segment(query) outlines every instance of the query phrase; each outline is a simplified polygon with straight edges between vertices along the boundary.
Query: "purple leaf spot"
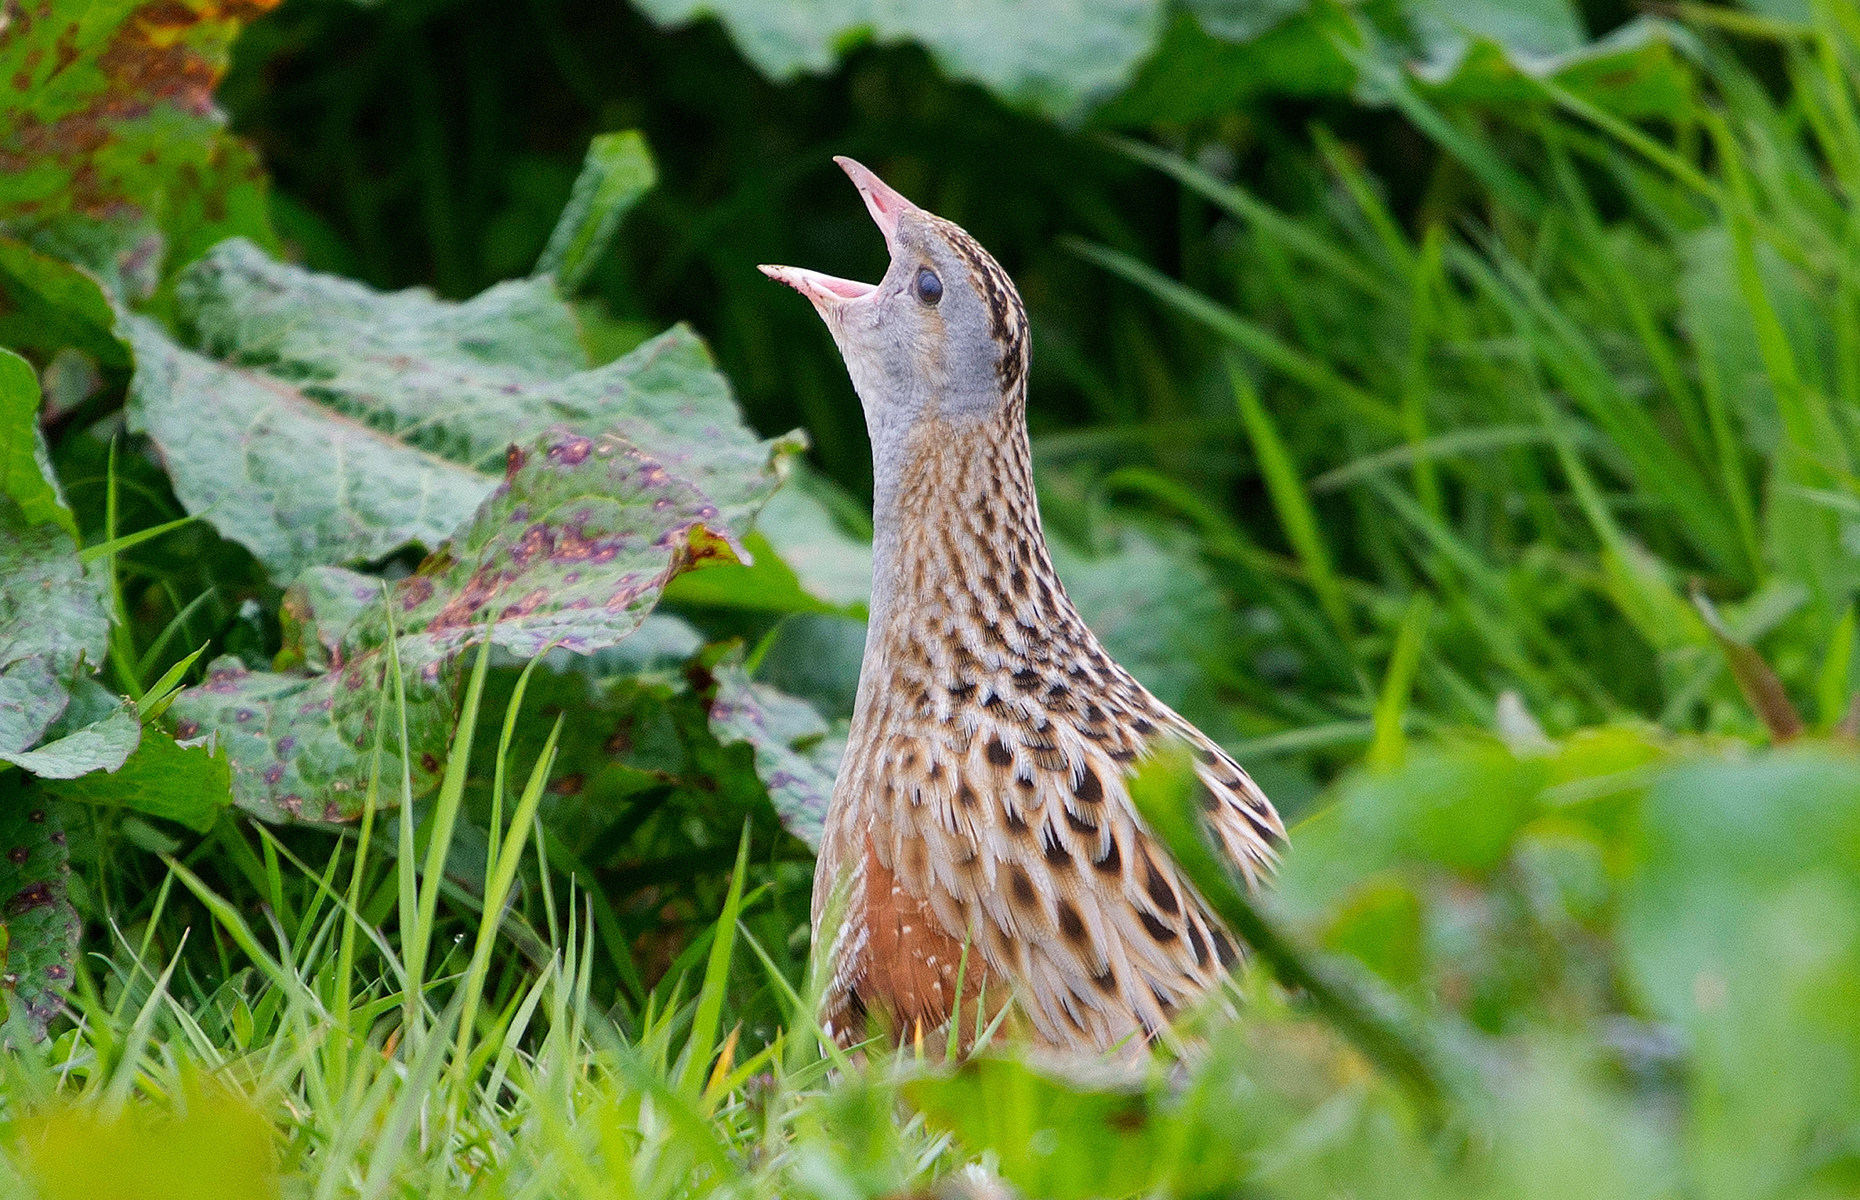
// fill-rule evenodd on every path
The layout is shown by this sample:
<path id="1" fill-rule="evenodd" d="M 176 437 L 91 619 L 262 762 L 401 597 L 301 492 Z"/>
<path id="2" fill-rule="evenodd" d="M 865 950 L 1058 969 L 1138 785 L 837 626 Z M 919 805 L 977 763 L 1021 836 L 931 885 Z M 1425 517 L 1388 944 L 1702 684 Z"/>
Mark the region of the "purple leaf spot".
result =
<path id="1" fill-rule="evenodd" d="M 405 581 L 401 586 L 402 594 L 402 606 L 404 611 L 411 611 L 432 596 L 435 587 L 429 578 L 421 576 L 414 576 Z"/>
<path id="2" fill-rule="evenodd" d="M 5 916 L 14 917 L 33 909 L 56 903 L 56 897 L 49 883 L 41 881 L 33 883 L 22 889 L 7 901 L 4 907 Z"/>
<path id="3" fill-rule="evenodd" d="M 553 553 L 555 546 L 555 538 L 547 527 L 539 523 L 529 527 L 522 537 L 510 552 L 512 562 L 519 570 L 524 569 L 538 554 L 547 556 Z"/>
<path id="4" fill-rule="evenodd" d="M 586 460 L 592 448 L 592 443 L 588 438 L 575 437 L 550 448 L 549 455 L 552 459 L 574 466 Z"/>
<path id="5" fill-rule="evenodd" d="M 531 592 L 515 603 L 505 608 L 502 615 L 506 617 L 516 617 L 527 616 L 542 604 L 547 598 L 548 593 L 543 589 L 538 589 Z"/>

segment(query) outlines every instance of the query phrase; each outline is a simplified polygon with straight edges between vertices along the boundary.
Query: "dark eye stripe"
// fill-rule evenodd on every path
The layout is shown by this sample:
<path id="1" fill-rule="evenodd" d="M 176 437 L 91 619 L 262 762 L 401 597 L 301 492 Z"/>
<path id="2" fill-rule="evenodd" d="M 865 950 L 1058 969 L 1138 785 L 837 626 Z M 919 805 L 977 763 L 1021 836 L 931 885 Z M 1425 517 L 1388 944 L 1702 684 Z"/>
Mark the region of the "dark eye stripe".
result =
<path id="1" fill-rule="evenodd" d="M 919 270 L 914 282 L 914 287 L 917 297 L 923 302 L 930 305 L 937 304 L 943 293 L 943 286 L 935 273 L 925 266 Z"/>

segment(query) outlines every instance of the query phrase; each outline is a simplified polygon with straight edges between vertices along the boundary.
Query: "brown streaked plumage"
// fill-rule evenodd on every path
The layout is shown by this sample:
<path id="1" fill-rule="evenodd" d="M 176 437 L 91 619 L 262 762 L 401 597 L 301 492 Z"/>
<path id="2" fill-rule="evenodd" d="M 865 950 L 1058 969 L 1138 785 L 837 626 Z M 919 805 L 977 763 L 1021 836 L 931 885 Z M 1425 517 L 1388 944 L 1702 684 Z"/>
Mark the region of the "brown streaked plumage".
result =
<path id="1" fill-rule="evenodd" d="M 1285 832 L 1271 805 L 1238 764 L 1111 661 L 1071 604 L 1050 563 L 1034 492 L 1025 423 L 1028 340 L 1025 312 L 1011 280 L 966 231 L 909 203 L 858 163 L 840 159 L 885 235 L 893 261 L 883 281 L 872 286 L 787 266 L 762 269 L 812 299 L 837 341 L 867 415 L 875 463 L 875 572 L 870 628 L 846 757 L 835 789 L 815 881 L 814 937 L 831 939 L 823 1019 L 841 1040 L 858 1040 L 875 1021 L 902 1038 L 943 1028 L 953 1011 L 961 971 L 965 1035 L 984 991 L 990 1010 L 1010 994 L 1035 1039 L 1057 1048 L 1097 1050 L 1144 1041 L 1224 977 L 1237 946 L 1136 816 L 1126 784 L 1136 762 L 1163 737 L 1177 737 L 1193 748 L 1208 819 L 1248 881 L 1258 883 L 1270 869 Z M 838 887 L 840 926 L 821 929 Z"/>

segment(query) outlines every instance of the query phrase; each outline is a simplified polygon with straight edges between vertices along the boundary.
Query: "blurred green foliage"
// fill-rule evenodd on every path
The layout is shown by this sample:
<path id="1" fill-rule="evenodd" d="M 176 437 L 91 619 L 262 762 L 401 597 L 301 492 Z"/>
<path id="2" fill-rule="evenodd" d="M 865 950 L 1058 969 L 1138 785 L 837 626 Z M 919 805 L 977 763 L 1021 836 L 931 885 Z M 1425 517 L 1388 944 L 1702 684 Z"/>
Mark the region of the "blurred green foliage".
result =
<path id="1" fill-rule="evenodd" d="M 19 1194 L 954 1195 L 1009 1185 L 1026 1195 L 1846 1195 L 1860 1179 L 1852 1008 L 1860 990 L 1854 605 L 1860 574 L 1860 16 L 1837 0 L 1633 12 L 1604 2 L 1093 0 L 1054 17 L 923 5 L 411 0 L 100 6 L 55 1 L 2 15 L 0 177 L 0 344 L 0 560 L 0 812 L 8 1057 L 0 1058 L 0 1191 Z M 1165 806 L 1151 817 L 1257 952 L 1227 997 L 1141 1067 L 1061 1068 L 1000 1047 L 957 1067 L 910 1048 L 852 1063 L 814 1036 L 807 932 L 812 844 L 852 703 L 870 574 L 863 421 L 826 332 L 752 266 L 778 260 L 873 278 L 882 244 L 828 160 L 847 152 L 978 236 L 1020 281 L 1035 326 L 1032 419 L 1042 507 L 1069 590 L 1116 656 L 1254 770 L 1295 825 L 1277 891 L 1249 900 Z M 685 505 L 604 633 L 554 604 L 583 574 L 526 575 L 537 545 L 595 555 L 599 529 L 654 521 L 653 487 Z M 581 469 L 611 426 L 659 475 Z M 806 429 L 811 462 L 790 466 L 780 434 Z"/>

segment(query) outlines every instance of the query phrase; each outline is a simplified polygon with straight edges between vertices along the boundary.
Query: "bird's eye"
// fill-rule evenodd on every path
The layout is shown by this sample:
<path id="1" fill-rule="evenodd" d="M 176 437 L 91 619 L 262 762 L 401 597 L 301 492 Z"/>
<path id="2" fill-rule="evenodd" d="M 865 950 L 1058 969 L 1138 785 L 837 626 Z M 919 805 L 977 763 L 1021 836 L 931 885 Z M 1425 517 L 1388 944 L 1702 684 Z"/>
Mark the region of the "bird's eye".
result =
<path id="1" fill-rule="evenodd" d="M 943 294 L 943 287 L 939 278 L 930 268 L 920 268 L 914 282 L 914 290 L 919 300 L 928 305 L 936 305 Z"/>

